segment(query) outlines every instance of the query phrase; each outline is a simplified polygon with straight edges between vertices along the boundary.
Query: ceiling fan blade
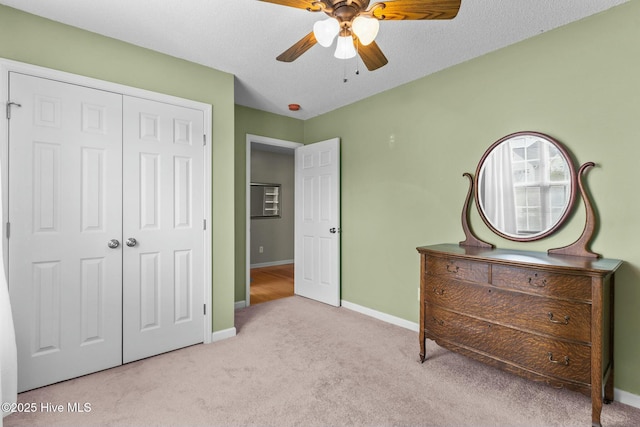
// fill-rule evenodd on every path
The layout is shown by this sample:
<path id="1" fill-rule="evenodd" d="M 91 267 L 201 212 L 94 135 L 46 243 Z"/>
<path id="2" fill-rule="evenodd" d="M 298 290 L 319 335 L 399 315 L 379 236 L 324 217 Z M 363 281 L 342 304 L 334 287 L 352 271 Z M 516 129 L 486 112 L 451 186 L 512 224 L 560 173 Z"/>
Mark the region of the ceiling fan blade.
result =
<path id="1" fill-rule="evenodd" d="M 317 43 L 314 33 L 312 31 L 288 49 L 281 54 L 276 58 L 278 61 L 287 62 L 291 62 L 295 60 L 304 53 Z"/>
<path id="2" fill-rule="evenodd" d="M 369 44 L 370 45 L 364 46 L 360 45 L 358 48 L 358 52 L 368 70 L 373 71 L 380 68 L 388 63 L 387 59 L 379 47 L 374 41 Z"/>
<path id="3" fill-rule="evenodd" d="M 321 10 L 317 7 L 315 7 L 311 4 L 316 0 L 259 0 L 261 1 L 270 3 L 302 9 L 309 10 L 317 11 Z"/>
<path id="4" fill-rule="evenodd" d="M 397 0 L 390 2 L 381 2 L 374 4 L 371 8 L 375 17 L 379 19 L 388 20 L 414 20 L 437 19 L 451 19 L 456 16 L 460 8 L 461 0 Z M 376 4 L 384 4 L 385 8 L 375 8 Z"/>

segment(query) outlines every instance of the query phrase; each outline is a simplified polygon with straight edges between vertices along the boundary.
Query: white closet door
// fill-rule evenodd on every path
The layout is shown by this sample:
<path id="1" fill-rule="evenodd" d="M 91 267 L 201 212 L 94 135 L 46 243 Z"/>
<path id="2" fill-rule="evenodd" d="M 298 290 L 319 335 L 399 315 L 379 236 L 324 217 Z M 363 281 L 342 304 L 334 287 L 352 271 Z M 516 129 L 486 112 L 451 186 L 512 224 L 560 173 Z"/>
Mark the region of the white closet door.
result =
<path id="1" fill-rule="evenodd" d="M 203 189 L 204 181 L 203 112 L 178 106 L 124 96 L 123 176 L 124 180 L 124 231 L 123 240 L 135 239 L 135 246 L 124 246 L 123 285 L 123 359 L 125 363 L 203 341 L 203 286 L 204 210 Z"/>
<path id="2" fill-rule="evenodd" d="M 122 247 L 108 248 L 107 241 L 121 237 L 122 193 L 122 144 L 122 95 L 14 73 L 9 74 L 10 99 L 21 106 L 12 106 L 9 124 L 9 186 L 10 227 L 8 276 L 16 330 L 19 364 L 19 390 L 23 391 L 121 364 Z"/>

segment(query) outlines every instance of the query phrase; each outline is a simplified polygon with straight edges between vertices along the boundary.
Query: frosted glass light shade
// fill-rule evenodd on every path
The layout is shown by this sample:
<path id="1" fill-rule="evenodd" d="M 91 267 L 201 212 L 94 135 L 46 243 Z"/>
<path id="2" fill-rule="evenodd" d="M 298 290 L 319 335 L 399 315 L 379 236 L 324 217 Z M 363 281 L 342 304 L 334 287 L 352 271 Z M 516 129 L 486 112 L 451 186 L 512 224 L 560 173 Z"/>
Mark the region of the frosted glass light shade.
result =
<path id="1" fill-rule="evenodd" d="M 336 19 L 332 18 L 328 18 L 328 19 L 321 21 L 316 22 L 313 27 L 313 32 L 316 39 L 319 44 L 324 47 L 328 47 L 332 44 L 333 40 L 338 34 L 340 30 L 340 25 Z"/>
<path id="2" fill-rule="evenodd" d="M 379 23 L 378 19 L 365 17 L 363 16 L 359 16 L 354 19 L 352 25 L 352 29 L 355 35 L 358 37 L 360 44 L 366 46 L 373 42 L 378 33 L 379 29 Z"/>
<path id="3" fill-rule="evenodd" d="M 352 58 L 356 55 L 356 51 L 353 42 L 353 38 L 350 36 L 340 36 L 338 38 L 337 47 L 334 56 L 339 59 L 347 59 Z"/>

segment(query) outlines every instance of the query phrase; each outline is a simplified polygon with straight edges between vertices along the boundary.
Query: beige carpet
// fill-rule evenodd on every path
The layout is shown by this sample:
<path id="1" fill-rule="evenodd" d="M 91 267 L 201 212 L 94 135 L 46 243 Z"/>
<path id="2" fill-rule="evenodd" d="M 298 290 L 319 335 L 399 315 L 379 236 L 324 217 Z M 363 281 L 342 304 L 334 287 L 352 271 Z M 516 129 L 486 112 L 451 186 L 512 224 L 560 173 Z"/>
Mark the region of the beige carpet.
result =
<path id="1" fill-rule="evenodd" d="M 4 420 L 6 426 L 373 426 L 591 426 L 591 404 L 588 398 L 577 393 L 536 384 L 482 365 L 447 351 L 428 341 L 427 351 L 430 357 L 423 365 L 418 362 L 419 345 L 416 333 L 372 319 L 346 309 L 330 307 L 298 296 L 256 305 L 238 311 L 235 318 L 239 336 L 214 344 L 194 346 L 84 377 L 21 394 L 18 401 L 37 404 L 37 413 L 12 414 Z M 602 419 L 604 427 L 640 426 L 640 410 L 615 402 L 603 408 Z M 90 412 L 69 413 L 67 404 L 90 403 Z M 64 413 L 42 412 L 40 406 L 47 403 L 64 406 Z"/>

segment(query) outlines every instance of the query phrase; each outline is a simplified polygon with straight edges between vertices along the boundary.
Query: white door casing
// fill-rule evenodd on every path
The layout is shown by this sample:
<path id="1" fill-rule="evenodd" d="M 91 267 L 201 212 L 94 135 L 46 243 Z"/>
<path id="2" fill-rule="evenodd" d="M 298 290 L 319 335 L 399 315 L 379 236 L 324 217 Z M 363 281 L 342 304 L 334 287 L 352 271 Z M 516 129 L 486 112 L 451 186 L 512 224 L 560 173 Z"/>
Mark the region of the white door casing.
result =
<path id="1" fill-rule="evenodd" d="M 340 306 L 340 141 L 338 137 L 329 140 L 303 146 L 295 149 L 295 248 L 294 289 L 296 294 L 335 306 Z"/>
<path id="2" fill-rule="evenodd" d="M 203 112 L 197 110 L 130 97 L 124 97 L 124 146 L 123 150 L 124 202 L 123 219 L 124 223 L 123 308 L 123 362 L 128 362 L 189 345 L 202 342 L 203 296 L 203 282 L 204 210 L 202 194 L 204 186 Z M 131 238 L 137 240 L 134 246 L 126 246 Z"/>
<path id="3" fill-rule="evenodd" d="M 122 95 L 14 73 L 10 73 L 10 97 L 21 106 L 12 106 L 10 126 L 9 220 L 11 224 L 9 244 L 9 285 L 16 329 L 19 366 L 19 390 L 25 390 L 121 364 L 121 301 L 122 253 L 120 247 L 112 249 L 107 246 L 109 239 L 120 239 L 122 206 L 121 185 L 122 130 L 121 125 Z"/>

